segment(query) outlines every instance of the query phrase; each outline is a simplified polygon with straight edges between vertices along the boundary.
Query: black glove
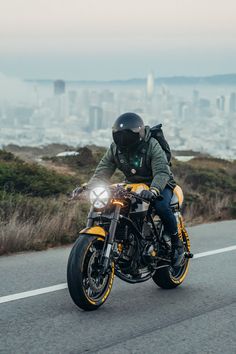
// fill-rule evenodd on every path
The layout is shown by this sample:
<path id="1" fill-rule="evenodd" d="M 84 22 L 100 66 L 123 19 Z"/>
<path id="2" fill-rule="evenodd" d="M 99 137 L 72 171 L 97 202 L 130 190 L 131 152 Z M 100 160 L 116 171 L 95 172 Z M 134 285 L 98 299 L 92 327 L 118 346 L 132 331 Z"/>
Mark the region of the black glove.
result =
<path id="1" fill-rule="evenodd" d="M 71 194 L 71 199 L 75 199 L 79 197 L 79 195 L 85 191 L 86 189 L 87 184 L 86 183 L 82 185 L 82 187 L 79 186 L 74 189 Z"/>
<path id="2" fill-rule="evenodd" d="M 84 188 L 79 186 L 77 187 L 73 190 L 71 195 L 71 199 L 76 199 L 84 190 Z"/>
<path id="3" fill-rule="evenodd" d="M 156 190 L 143 190 L 140 194 L 140 196 L 148 201 L 152 201 L 161 193 L 157 193 Z"/>

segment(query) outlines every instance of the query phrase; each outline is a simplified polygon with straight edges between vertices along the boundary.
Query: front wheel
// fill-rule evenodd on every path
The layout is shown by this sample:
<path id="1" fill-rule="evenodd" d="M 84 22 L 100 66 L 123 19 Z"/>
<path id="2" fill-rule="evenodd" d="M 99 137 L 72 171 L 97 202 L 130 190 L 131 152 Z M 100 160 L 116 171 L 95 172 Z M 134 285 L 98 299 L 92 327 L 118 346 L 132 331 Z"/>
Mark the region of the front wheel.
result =
<path id="1" fill-rule="evenodd" d="M 83 234 L 79 236 L 72 249 L 68 260 L 67 271 L 67 279 L 69 292 L 75 304 L 80 308 L 87 311 L 95 310 L 105 302 L 109 295 L 113 284 L 114 276 L 114 266 L 113 264 L 109 273 L 110 274 L 102 275 L 99 272 L 99 262 L 102 250 L 104 244 L 104 240 L 95 236 Z"/>
<path id="2" fill-rule="evenodd" d="M 164 289 L 171 289 L 175 288 L 181 284 L 184 280 L 187 275 L 189 267 L 189 258 L 184 258 L 184 259 L 181 265 L 177 267 L 168 266 L 156 270 L 152 278 L 155 283 L 160 287 Z M 184 245 L 185 252 L 188 253 L 190 252 L 190 243 L 188 235 L 186 230 L 183 226 L 182 236 L 182 240 Z"/>

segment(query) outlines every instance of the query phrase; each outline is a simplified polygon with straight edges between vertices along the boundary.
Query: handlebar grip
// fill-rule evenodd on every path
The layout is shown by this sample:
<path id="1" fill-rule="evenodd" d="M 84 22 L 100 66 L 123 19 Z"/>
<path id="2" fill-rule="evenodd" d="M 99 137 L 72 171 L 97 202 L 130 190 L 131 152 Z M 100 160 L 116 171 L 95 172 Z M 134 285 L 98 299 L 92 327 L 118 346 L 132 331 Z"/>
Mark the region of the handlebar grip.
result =
<path id="1" fill-rule="evenodd" d="M 146 199 L 146 198 L 141 197 L 138 193 L 132 192 L 131 193 L 132 195 L 138 199 L 142 200 L 146 202 L 154 202 L 156 199 L 160 201 L 163 200 L 163 196 L 161 195 L 156 196 L 156 198 L 154 195 L 151 201 Z"/>

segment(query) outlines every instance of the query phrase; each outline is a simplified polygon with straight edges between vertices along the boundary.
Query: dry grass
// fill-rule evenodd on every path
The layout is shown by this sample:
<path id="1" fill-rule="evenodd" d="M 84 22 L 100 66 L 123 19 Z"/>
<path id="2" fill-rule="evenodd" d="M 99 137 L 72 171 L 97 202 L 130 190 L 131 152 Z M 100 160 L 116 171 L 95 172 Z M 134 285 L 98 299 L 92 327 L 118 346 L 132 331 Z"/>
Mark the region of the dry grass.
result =
<path id="1" fill-rule="evenodd" d="M 185 176 L 177 180 L 178 184 L 183 187 L 185 197 L 183 214 L 186 225 L 194 225 L 209 222 L 231 219 L 235 218 L 233 209 L 236 207 L 233 204 L 235 193 L 233 190 L 229 193 L 230 192 L 225 193 L 221 191 L 217 192 L 214 192 L 209 189 L 209 191 L 204 193 L 198 188 L 194 188 L 190 185 L 185 182 Z"/>
<path id="2" fill-rule="evenodd" d="M 31 250 L 41 250 L 50 247 L 70 243 L 76 239 L 79 230 L 85 226 L 88 208 L 85 202 L 80 202 L 67 204 L 65 195 L 57 198 L 51 197 L 55 194 L 53 190 L 50 197 L 32 197 L 23 192 L 11 194 L 3 189 L 0 192 L 0 254 Z M 173 169 L 177 181 L 183 188 L 185 196 L 185 201 L 184 219 L 188 225 L 192 225 L 206 222 L 236 218 L 236 206 L 235 201 L 236 187 L 235 183 L 236 173 L 236 162 L 229 162 L 219 159 L 197 158 L 187 163 L 173 161 Z M 96 164 L 91 162 L 87 165 L 71 165 L 60 162 L 42 161 L 46 168 L 55 170 L 65 176 L 75 177 L 80 183 L 87 182 L 94 171 Z M 105 149 L 93 148 L 93 157 L 95 161 L 99 160 Z M 113 178 L 113 182 L 124 180 L 119 171 Z M 36 180 L 38 189 L 44 187 L 47 181 Z M 52 180 L 52 188 L 56 181 Z M 62 148 L 57 146 L 52 148 Z"/>
<path id="3" fill-rule="evenodd" d="M 0 254 L 7 254 L 5 253 L 33 250 L 40 250 L 54 246 L 73 242 L 76 238 L 79 230 L 84 226 L 87 209 L 85 205 L 71 204 L 67 204 L 62 200 L 57 201 L 57 211 L 55 212 L 51 210 L 51 213 L 42 213 L 37 219 L 35 216 L 28 219 L 21 219 L 22 211 L 16 208 L 9 220 L 2 221 L 0 224 Z M 55 207 L 54 205 L 55 201 L 48 201 L 47 209 L 49 210 Z"/>
<path id="4" fill-rule="evenodd" d="M 47 161 L 41 161 L 40 164 L 41 165 L 46 168 L 50 170 L 52 170 L 60 174 L 70 176 L 75 176 L 76 174 L 76 172 L 70 167 L 66 165 L 58 165 L 58 164 Z"/>
<path id="5" fill-rule="evenodd" d="M 0 222 L 0 255 L 15 252 L 34 250 L 42 250 L 51 247 L 71 243 L 76 239 L 79 230 L 85 226 L 88 208 L 87 204 L 79 202 L 67 203 L 64 198 L 56 199 L 49 199 L 44 200 L 36 199 L 37 203 L 37 208 L 28 201 L 22 209 L 22 200 L 16 205 L 11 205 L 8 211 L 8 217 Z M 201 195 L 196 194 L 196 201 L 187 202 L 184 214 L 184 219 L 188 226 L 200 223 L 230 218 L 225 214 L 230 202 L 228 197 L 221 198 L 220 196 L 216 195 L 206 201 Z"/>
<path id="6" fill-rule="evenodd" d="M 230 214 L 231 214 L 231 210 L 229 208 L 230 203 L 230 199 L 228 196 L 222 197 L 215 195 L 210 198 L 205 200 L 201 197 L 196 201 L 193 201 L 187 204 L 184 210 L 184 218 L 187 225 L 194 225 L 207 222 L 214 221 L 218 221 L 232 218 Z"/>

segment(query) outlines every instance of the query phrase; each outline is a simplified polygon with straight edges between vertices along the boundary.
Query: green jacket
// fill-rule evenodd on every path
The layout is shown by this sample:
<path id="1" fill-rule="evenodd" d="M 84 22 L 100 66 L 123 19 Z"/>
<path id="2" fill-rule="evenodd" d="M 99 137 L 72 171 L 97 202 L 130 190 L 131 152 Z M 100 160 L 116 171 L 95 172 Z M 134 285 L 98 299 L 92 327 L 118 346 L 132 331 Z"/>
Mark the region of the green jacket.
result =
<path id="1" fill-rule="evenodd" d="M 144 141 L 142 141 L 136 150 L 123 153 L 118 149 L 114 142 L 113 142 L 101 160 L 88 184 L 91 185 L 101 182 L 109 183 L 111 177 L 117 168 L 123 172 L 126 178 L 126 181 L 130 183 L 145 183 L 152 187 L 156 188 L 161 192 L 167 185 L 174 189 L 176 184 L 173 177 L 164 152 L 156 139 L 151 137 L 150 128 L 146 125 L 146 132 Z"/>

